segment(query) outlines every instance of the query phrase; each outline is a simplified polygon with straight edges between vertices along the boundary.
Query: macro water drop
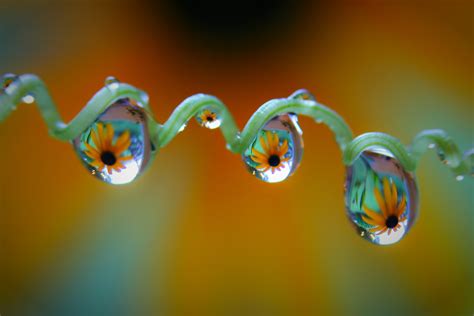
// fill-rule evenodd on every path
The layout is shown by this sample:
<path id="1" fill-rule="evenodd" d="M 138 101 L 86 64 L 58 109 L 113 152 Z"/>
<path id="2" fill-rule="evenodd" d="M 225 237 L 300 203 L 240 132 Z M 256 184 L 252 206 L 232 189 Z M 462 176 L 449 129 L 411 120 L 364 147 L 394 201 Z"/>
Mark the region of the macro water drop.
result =
<path id="1" fill-rule="evenodd" d="M 80 135 L 73 140 L 73 145 L 77 154 L 82 162 L 91 173 L 91 174 L 105 182 L 113 184 L 123 184 L 131 182 L 145 170 L 153 155 L 151 142 L 147 124 L 147 115 L 143 108 L 136 101 L 125 98 L 117 101 L 113 104 L 96 119 L 94 123 L 90 126 Z"/>
<path id="2" fill-rule="evenodd" d="M 347 170 L 345 185 L 345 195 L 346 213 L 359 235 L 375 244 L 384 245 L 396 243 L 406 235 L 416 220 L 418 212 L 418 190 L 414 174 L 406 171 L 397 159 L 389 152 L 382 148 L 375 147 L 362 153 Z"/>
<path id="3" fill-rule="evenodd" d="M 211 109 L 205 109 L 197 113 L 195 117 L 197 121 L 200 125 L 209 129 L 215 129 L 220 127 L 222 121 L 220 117 L 216 112 Z"/>
<path id="4" fill-rule="evenodd" d="M 242 156 L 249 172 L 262 181 L 273 183 L 283 181 L 295 172 L 301 161 L 303 153 L 303 146 L 302 131 L 298 123 L 297 115 L 289 113 L 277 116 L 269 121 L 260 129 L 255 138 L 244 152 Z"/>
<path id="5" fill-rule="evenodd" d="M 104 82 L 105 86 L 109 88 L 110 89 L 114 90 L 118 88 L 120 83 L 120 81 L 116 78 L 112 76 L 108 76 L 105 80 Z"/>

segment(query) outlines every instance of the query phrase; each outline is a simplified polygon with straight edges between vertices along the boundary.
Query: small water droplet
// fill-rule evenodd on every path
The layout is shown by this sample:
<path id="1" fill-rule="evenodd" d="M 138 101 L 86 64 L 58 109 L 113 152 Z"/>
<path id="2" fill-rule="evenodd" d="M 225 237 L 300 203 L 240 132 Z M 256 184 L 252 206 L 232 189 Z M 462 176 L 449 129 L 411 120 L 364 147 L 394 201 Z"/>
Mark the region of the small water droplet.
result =
<path id="1" fill-rule="evenodd" d="M 316 118 L 315 121 L 315 122 L 319 124 L 323 122 L 324 121 L 320 118 Z"/>
<path id="2" fill-rule="evenodd" d="M 185 123 L 179 128 L 178 132 L 180 133 L 184 131 L 187 126 L 187 122 Z"/>
<path id="3" fill-rule="evenodd" d="M 112 76 L 110 76 L 105 79 L 105 85 L 109 88 L 113 90 L 118 89 L 120 82 L 118 79 Z"/>
<path id="4" fill-rule="evenodd" d="M 396 243 L 405 236 L 415 221 L 418 214 L 418 190 L 414 175 L 404 170 L 400 163 L 393 155 L 382 148 L 374 148 L 374 150 L 368 150 L 362 153 L 351 166 L 346 168 L 345 193 L 346 214 L 358 233 L 365 239 L 380 245 L 386 245 Z M 398 212 L 401 207 L 402 211 Z"/>
<path id="5" fill-rule="evenodd" d="M 428 146 L 429 149 L 433 149 L 437 146 L 433 143 L 430 143 Z"/>
<path id="6" fill-rule="evenodd" d="M 284 114 L 276 117 L 267 122 L 257 134 L 256 137 L 245 151 L 242 157 L 250 173 L 254 175 L 261 180 L 272 183 L 279 182 L 284 180 L 295 172 L 301 162 L 303 151 L 303 141 L 296 114 Z"/>
<path id="7" fill-rule="evenodd" d="M 73 140 L 73 146 L 81 161 L 91 173 L 97 178 L 107 183 L 116 184 L 124 184 L 132 181 L 141 174 L 151 160 L 152 155 L 150 138 L 147 125 L 147 116 L 145 111 L 132 100 L 126 99 L 120 99 L 103 112 L 92 125 L 87 128 L 83 133 Z"/>
<path id="8" fill-rule="evenodd" d="M 215 129 L 219 127 L 220 127 L 222 121 L 220 117 L 216 112 L 211 110 L 212 109 L 204 109 L 198 113 L 195 117 L 197 121 L 200 125 L 209 129 Z"/>
<path id="9" fill-rule="evenodd" d="M 458 181 L 460 181 L 464 180 L 464 176 L 462 175 L 457 175 L 455 179 Z"/>
<path id="10" fill-rule="evenodd" d="M 445 164 L 447 164 L 445 153 L 442 149 L 438 149 L 437 152 L 437 154 L 440 160 Z"/>
<path id="11" fill-rule="evenodd" d="M 35 99 L 33 95 L 32 94 L 28 94 L 26 95 L 22 98 L 22 102 L 27 103 L 25 104 L 30 104 L 36 101 L 35 100 Z"/>
<path id="12" fill-rule="evenodd" d="M 290 97 L 297 99 L 306 100 L 310 100 L 315 101 L 315 99 L 314 95 L 307 90 L 305 89 L 300 89 L 293 93 Z"/>
<path id="13" fill-rule="evenodd" d="M 7 73 L 2 76 L 2 88 L 5 89 L 9 87 L 15 80 L 17 77 L 16 75 L 11 73 Z"/>

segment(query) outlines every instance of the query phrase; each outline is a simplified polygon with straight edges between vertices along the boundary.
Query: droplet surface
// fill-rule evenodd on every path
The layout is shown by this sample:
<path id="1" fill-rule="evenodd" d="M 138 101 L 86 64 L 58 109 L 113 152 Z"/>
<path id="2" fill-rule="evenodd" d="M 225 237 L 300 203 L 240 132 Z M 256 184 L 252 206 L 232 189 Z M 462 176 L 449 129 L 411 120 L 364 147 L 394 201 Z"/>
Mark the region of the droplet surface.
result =
<path id="1" fill-rule="evenodd" d="M 210 109 L 204 109 L 197 114 L 195 118 L 200 125 L 209 129 L 215 129 L 219 127 L 220 127 L 222 121 L 218 114 L 214 111 Z"/>
<path id="2" fill-rule="evenodd" d="M 284 114 L 276 117 L 267 122 L 257 133 L 256 137 L 245 151 L 243 155 L 243 159 L 250 173 L 254 175 L 261 180 L 272 183 L 279 182 L 284 180 L 295 172 L 301 161 L 303 153 L 303 145 L 302 132 L 298 123 L 297 115 L 293 114 Z"/>
<path id="3" fill-rule="evenodd" d="M 35 98 L 33 94 L 27 94 L 22 98 L 22 102 L 27 103 L 25 104 L 30 104 L 34 102 L 35 102 Z"/>
<path id="4" fill-rule="evenodd" d="M 125 184 L 131 182 L 144 171 L 152 157 L 151 142 L 148 130 L 146 113 L 138 103 L 127 98 L 118 100 L 99 116 L 96 121 L 81 134 L 73 140 L 73 146 L 80 159 L 91 174 L 105 182 L 113 184 Z"/>
<path id="5" fill-rule="evenodd" d="M 359 235 L 375 244 L 384 245 L 396 243 L 404 237 L 414 223 L 418 213 L 418 193 L 416 181 L 414 174 L 406 172 L 398 160 L 388 151 L 382 148 L 375 147 L 363 152 L 351 166 L 347 167 L 345 186 L 345 200 L 347 216 L 356 229 Z"/>
<path id="6" fill-rule="evenodd" d="M 116 78 L 112 76 L 108 76 L 105 80 L 105 82 L 104 82 L 107 87 L 113 90 L 117 89 L 119 87 L 120 81 Z"/>
<path id="7" fill-rule="evenodd" d="M 187 126 L 187 122 L 186 122 L 178 129 L 178 133 L 180 133 L 184 131 Z"/>

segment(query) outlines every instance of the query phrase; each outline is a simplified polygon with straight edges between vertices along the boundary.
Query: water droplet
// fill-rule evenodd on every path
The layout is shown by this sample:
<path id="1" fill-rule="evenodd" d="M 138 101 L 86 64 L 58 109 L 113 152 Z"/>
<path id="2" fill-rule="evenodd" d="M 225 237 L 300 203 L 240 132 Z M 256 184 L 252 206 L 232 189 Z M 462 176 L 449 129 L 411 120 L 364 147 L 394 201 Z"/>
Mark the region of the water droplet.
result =
<path id="1" fill-rule="evenodd" d="M 415 221 L 418 213 L 418 193 L 416 181 L 414 174 L 405 171 L 397 159 L 389 152 L 382 148 L 374 148 L 362 153 L 351 166 L 347 167 L 345 191 L 346 214 L 360 236 L 376 244 L 385 245 L 396 243 L 405 236 Z"/>
<path id="2" fill-rule="evenodd" d="M 429 149 L 433 149 L 437 146 L 433 143 L 430 143 L 428 146 Z"/>
<path id="3" fill-rule="evenodd" d="M 118 89 L 120 82 L 118 79 L 112 76 L 110 76 L 105 79 L 105 85 L 109 88 L 113 90 Z"/>
<path id="4" fill-rule="evenodd" d="M 460 181 L 464 180 L 464 176 L 462 175 L 457 175 L 455 179 L 458 181 Z"/>
<path id="5" fill-rule="evenodd" d="M 310 100 L 314 101 L 316 100 L 313 94 L 308 91 L 309 90 L 304 89 L 300 89 L 293 93 L 290 97 L 297 99 L 306 100 Z"/>
<path id="6" fill-rule="evenodd" d="M 263 181 L 272 183 L 282 181 L 294 173 L 301 161 L 303 152 L 303 141 L 296 114 L 284 114 L 276 117 L 267 122 L 257 134 L 256 137 L 242 155 L 244 161 L 249 171 Z"/>
<path id="7" fill-rule="evenodd" d="M 17 77 L 16 75 L 11 73 L 7 73 L 2 76 L 2 89 L 5 89 L 9 87 L 14 81 Z"/>
<path id="8" fill-rule="evenodd" d="M 144 110 L 136 101 L 125 98 L 118 100 L 99 116 L 96 121 L 81 134 L 73 140 L 73 146 L 81 161 L 91 173 L 91 174 L 107 183 L 116 184 L 124 184 L 132 181 L 143 172 L 152 158 L 151 147 L 151 142 L 147 124 L 147 116 Z"/>
<path id="9" fill-rule="evenodd" d="M 437 152 L 437 154 L 439 158 L 443 164 L 448 164 L 448 161 L 446 160 L 446 156 L 444 151 L 442 149 L 438 149 Z"/>
<path id="10" fill-rule="evenodd" d="M 319 124 L 323 122 L 324 121 L 320 118 L 316 118 L 315 121 L 315 122 Z"/>
<path id="11" fill-rule="evenodd" d="M 34 96 L 32 94 L 28 94 L 26 95 L 22 98 L 22 102 L 27 103 L 25 104 L 30 104 L 34 102 L 35 100 Z"/>
<path id="12" fill-rule="evenodd" d="M 187 122 L 185 123 L 179 128 L 178 132 L 180 133 L 184 131 L 187 126 Z"/>
<path id="13" fill-rule="evenodd" d="M 218 114 L 210 109 L 205 109 L 201 111 L 195 116 L 195 117 L 197 121 L 200 125 L 209 129 L 215 129 L 219 127 L 220 127 L 222 121 Z"/>

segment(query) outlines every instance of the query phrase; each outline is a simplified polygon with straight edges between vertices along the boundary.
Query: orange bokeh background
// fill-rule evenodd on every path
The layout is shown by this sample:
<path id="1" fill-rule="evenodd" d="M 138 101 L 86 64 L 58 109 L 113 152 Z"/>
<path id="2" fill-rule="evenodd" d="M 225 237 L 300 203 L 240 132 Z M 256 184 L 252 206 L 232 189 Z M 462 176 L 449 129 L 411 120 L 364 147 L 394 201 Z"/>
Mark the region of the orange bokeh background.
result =
<path id="1" fill-rule="evenodd" d="M 306 118 L 299 118 L 304 132 L 305 152 L 300 169 L 285 182 L 272 185 L 257 180 L 247 173 L 240 158 L 225 149 L 225 143 L 219 132 L 207 130 L 192 123 L 161 151 L 145 174 L 131 185 L 116 187 L 99 182 L 86 173 L 68 144 L 51 139 L 35 106 L 22 105 L 0 127 L 2 173 L 0 179 L 0 313 L 7 315 L 366 315 L 465 315 L 473 313 L 473 179 L 457 182 L 432 152 L 422 159 L 418 172 L 420 194 L 420 218 L 406 238 L 392 247 L 373 246 L 356 235 L 345 216 L 343 196 L 344 167 L 339 150 L 329 129 Z M 150 7 L 146 1 L 87 1 L 61 2 L 8 0 L 0 6 L 0 72 L 35 73 L 45 80 L 66 122 L 76 115 L 110 74 L 147 92 L 157 121 L 164 122 L 176 105 L 189 95 L 201 92 L 218 96 L 230 109 L 241 128 L 253 112 L 268 99 L 287 96 L 300 87 L 311 90 L 320 102 L 342 114 L 356 135 L 370 131 L 387 132 L 408 144 L 414 135 L 425 128 L 444 128 L 464 150 L 472 146 L 473 89 L 473 4 L 469 1 L 366 1 L 300 2 L 290 23 L 280 22 L 276 28 L 254 42 L 226 41 L 224 47 L 210 45 L 189 28 L 181 16 L 163 3 Z"/>

